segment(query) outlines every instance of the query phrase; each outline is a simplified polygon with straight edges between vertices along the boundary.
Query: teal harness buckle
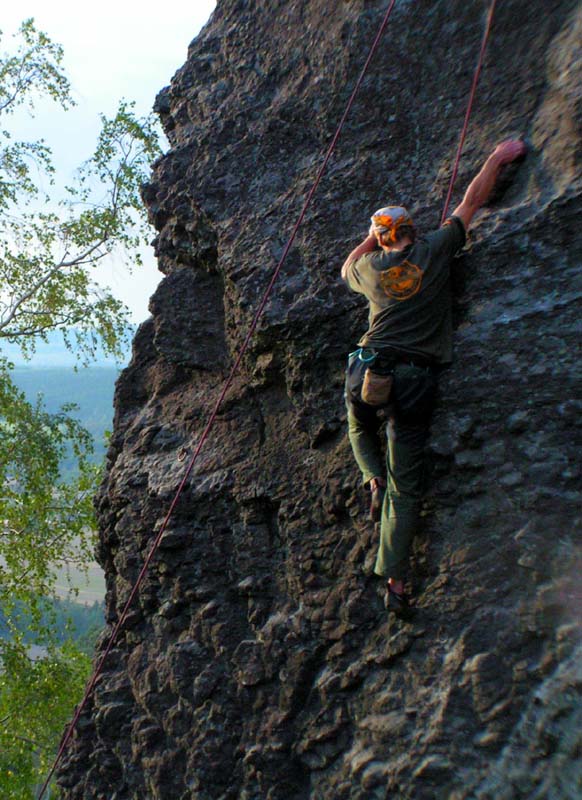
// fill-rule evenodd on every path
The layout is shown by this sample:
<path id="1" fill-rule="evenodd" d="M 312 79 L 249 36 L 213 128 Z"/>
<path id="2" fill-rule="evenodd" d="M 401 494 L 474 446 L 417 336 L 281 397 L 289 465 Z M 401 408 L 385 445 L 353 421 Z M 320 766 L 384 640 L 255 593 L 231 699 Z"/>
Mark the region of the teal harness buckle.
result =
<path id="1" fill-rule="evenodd" d="M 362 363 L 369 364 L 374 362 L 377 356 L 377 352 L 372 348 L 360 348 L 348 354 L 350 359 L 357 356 Z"/>

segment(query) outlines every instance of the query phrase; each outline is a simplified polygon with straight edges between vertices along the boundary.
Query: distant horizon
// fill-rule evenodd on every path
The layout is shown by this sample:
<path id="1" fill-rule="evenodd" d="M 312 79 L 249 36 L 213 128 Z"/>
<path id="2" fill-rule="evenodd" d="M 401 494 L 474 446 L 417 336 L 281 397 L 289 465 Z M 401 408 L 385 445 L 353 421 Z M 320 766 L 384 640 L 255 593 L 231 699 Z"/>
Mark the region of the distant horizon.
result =
<path id="1" fill-rule="evenodd" d="M 17 344 L 0 340 L 0 357 L 4 357 L 17 368 L 39 369 L 44 368 L 64 368 L 80 366 L 78 356 L 65 347 L 62 332 L 57 330 L 48 333 L 48 342 L 38 341 L 35 354 L 30 358 L 25 358 Z M 96 358 L 90 362 L 89 366 L 101 367 L 122 368 L 128 363 L 131 356 L 131 339 L 137 328 L 138 324 L 130 324 L 129 328 L 133 331 L 127 347 L 124 351 L 124 359 L 120 361 L 104 354 L 101 348 L 98 348 Z"/>

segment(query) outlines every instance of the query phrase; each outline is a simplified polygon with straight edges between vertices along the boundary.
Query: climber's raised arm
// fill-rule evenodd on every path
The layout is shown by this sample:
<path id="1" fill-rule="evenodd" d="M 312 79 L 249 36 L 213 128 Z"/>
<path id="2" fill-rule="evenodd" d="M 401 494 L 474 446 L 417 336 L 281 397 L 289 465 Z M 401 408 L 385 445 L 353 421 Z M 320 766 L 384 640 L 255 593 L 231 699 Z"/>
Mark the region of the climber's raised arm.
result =
<path id="1" fill-rule="evenodd" d="M 453 216 L 459 217 L 463 222 L 465 229 L 468 229 L 474 215 L 487 201 L 493 190 L 501 169 L 504 165 L 524 156 L 527 150 L 525 143 L 520 140 L 506 140 L 498 145 L 489 157 L 478 174 L 471 182 L 460 205 L 453 212 Z"/>
<path id="2" fill-rule="evenodd" d="M 350 263 L 366 253 L 371 252 L 379 247 L 376 236 L 370 228 L 369 234 L 363 242 L 350 252 L 341 269 L 341 277 L 346 281 L 347 273 L 347 269 Z"/>

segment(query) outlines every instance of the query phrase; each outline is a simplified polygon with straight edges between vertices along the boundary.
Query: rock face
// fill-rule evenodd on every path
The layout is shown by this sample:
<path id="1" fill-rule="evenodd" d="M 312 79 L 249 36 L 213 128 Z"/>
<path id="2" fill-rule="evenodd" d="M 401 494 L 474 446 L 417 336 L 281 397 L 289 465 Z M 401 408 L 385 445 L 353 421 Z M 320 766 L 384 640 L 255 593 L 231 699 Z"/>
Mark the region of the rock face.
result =
<path id="1" fill-rule="evenodd" d="M 348 121 L 343 136 L 206 446 L 187 484 L 125 626 L 61 765 L 59 779 L 65 800 L 143 800 L 464 799 L 581 798 L 582 748 L 580 449 L 580 335 L 582 172 L 582 4 L 576 0 L 504 0 L 498 7 L 459 177 L 456 200 L 497 141 L 522 132 L 533 148 L 508 191 L 474 224 L 470 247 L 455 266 L 456 362 L 443 376 L 430 446 L 431 483 L 412 559 L 417 613 L 413 622 L 388 621 L 372 570 L 377 534 L 366 520 L 365 497 L 347 441 L 342 386 L 345 357 L 365 328 L 366 308 L 339 280 L 340 264 L 366 231 L 369 214 L 378 206 L 399 201 L 410 207 L 421 231 L 438 225 L 488 6 L 483 0 L 400 0 Z M 185 470 L 181 449 L 191 455 L 313 179 L 388 3 L 371 0 L 219 0 L 217 10 L 156 105 L 171 144 L 143 194 L 158 235 L 155 245 L 164 279 L 151 302 L 151 315 L 136 335 L 132 361 L 117 384 L 115 428 L 98 505 L 101 561 L 106 571 L 108 623 L 116 621 Z"/>

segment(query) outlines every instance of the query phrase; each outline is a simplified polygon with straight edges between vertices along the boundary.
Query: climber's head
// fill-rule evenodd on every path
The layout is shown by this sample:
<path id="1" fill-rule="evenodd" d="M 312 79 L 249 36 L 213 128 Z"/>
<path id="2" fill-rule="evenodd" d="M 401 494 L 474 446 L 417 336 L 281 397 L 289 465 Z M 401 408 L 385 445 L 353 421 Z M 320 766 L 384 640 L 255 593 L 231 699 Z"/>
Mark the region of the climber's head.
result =
<path id="1" fill-rule="evenodd" d="M 393 247 L 407 238 L 410 242 L 414 242 L 416 234 L 415 228 L 409 213 L 404 207 L 394 206 L 389 206 L 378 210 L 371 216 L 371 231 L 375 234 L 380 245 L 386 247 Z"/>

